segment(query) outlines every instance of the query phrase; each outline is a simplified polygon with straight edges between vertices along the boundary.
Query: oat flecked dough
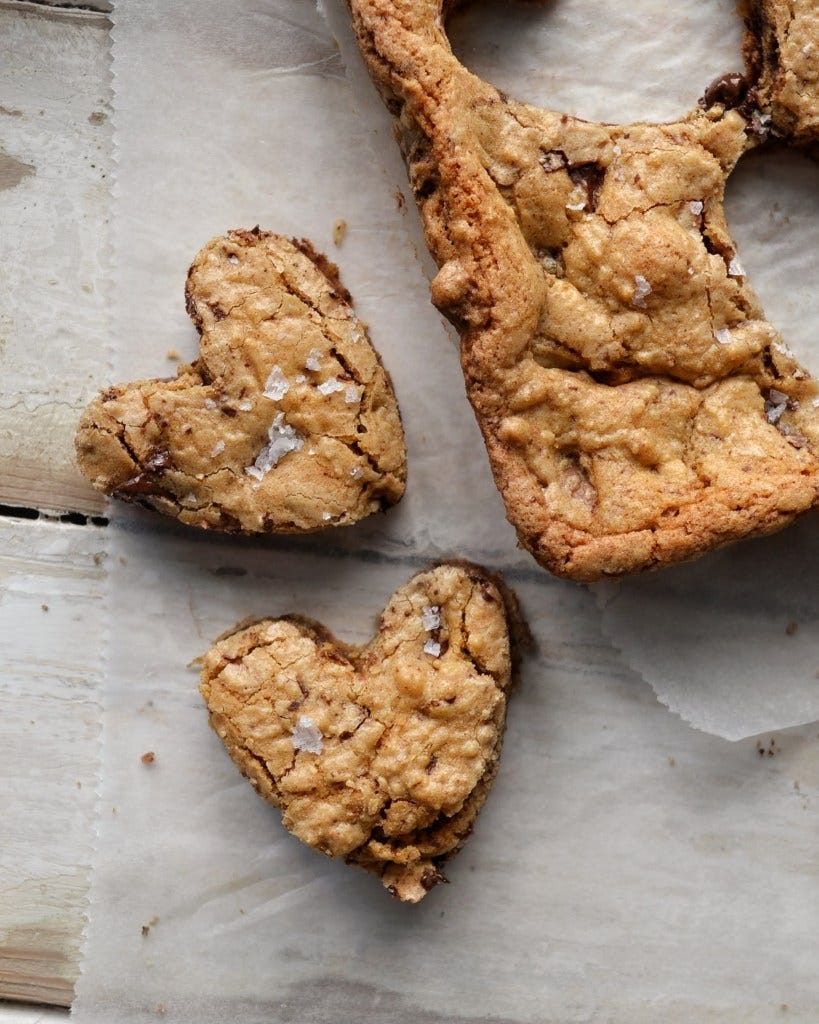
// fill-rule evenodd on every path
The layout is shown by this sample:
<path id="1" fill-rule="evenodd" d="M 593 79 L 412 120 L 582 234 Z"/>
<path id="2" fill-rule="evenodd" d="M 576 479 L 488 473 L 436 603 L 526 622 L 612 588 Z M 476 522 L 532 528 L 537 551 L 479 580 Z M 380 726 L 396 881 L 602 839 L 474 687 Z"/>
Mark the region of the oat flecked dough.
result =
<path id="1" fill-rule="evenodd" d="M 514 596 L 498 578 L 469 563 L 449 562 L 417 574 L 390 598 L 373 641 L 361 646 L 342 644 L 317 622 L 297 616 L 261 621 L 224 637 L 204 656 L 200 687 L 214 728 L 237 766 L 264 798 L 282 811 L 283 824 L 302 841 L 321 852 L 371 871 L 400 900 L 416 903 L 443 877 L 442 866 L 468 838 L 497 771 L 516 652 L 528 638 Z"/>
<path id="2" fill-rule="evenodd" d="M 354 310 L 335 266 L 308 244 L 256 229 L 233 231 L 208 243 L 198 254 L 188 274 L 185 304 L 201 336 L 199 359 L 179 368 L 177 378 L 147 380 L 106 389 L 91 403 L 82 416 L 76 436 L 77 464 L 97 489 L 174 517 L 188 525 L 239 533 L 298 533 L 353 523 L 400 500 L 406 480 L 406 450 L 399 411 L 391 381 Z"/>
<path id="3" fill-rule="evenodd" d="M 522 544 L 550 571 L 576 580 L 595 580 L 678 562 L 733 541 L 778 530 L 819 502 L 819 388 L 768 321 L 738 259 L 722 208 L 726 180 L 742 154 L 773 141 L 802 145 L 819 144 L 819 17 L 814 0 L 762 0 L 746 3 L 745 73 L 724 76 L 707 89 L 699 107 L 672 124 L 601 125 L 514 101 L 464 68 L 449 49 L 440 0 L 349 0 L 357 42 L 372 78 L 393 113 L 430 249 L 440 268 L 432 284 L 432 300 L 459 328 L 466 390 L 480 424 L 497 484 Z"/>

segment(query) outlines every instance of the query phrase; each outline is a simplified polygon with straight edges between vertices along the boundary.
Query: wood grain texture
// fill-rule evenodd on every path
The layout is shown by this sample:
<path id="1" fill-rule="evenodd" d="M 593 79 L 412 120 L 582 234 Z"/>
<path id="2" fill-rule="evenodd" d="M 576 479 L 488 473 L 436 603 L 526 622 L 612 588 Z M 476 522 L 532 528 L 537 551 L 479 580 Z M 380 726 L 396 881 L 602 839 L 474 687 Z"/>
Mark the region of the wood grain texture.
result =
<path id="1" fill-rule="evenodd" d="M 73 467 L 73 423 L 106 369 L 106 327 L 104 286 L 111 153 L 108 20 L 97 2 L 79 10 L 1 0 L 0 13 L 0 323 L 0 504 L 57 512 L 99 513 L 104 503 Z M 43 1010 L 23 1010 L 22 1003 L 70 1004 L 77 975 L 88 880 L 97 761 L 99 711 L 96 702 L 100 665 L 105 536 L 97 526 L 3 517 L 0 521 L 0 633 L 4 658 L 0 682 L 0 802 L 3 824 L 0 845 L 0 999 L 21 1001 L 2 1006 L 1 1020 L 28 1024 L 56 1017 Z"/>
<path id="2" fill-rule="evenodd" d="M 88 878 L 97 763 L 101 634 L 103 628 L 106 536 L 103 530 L 48 521 L 0 520 L 0 623 L 4 660 L 0 697 L 0 787 L 3 811 L 3 841 L 0 845 L 0 997 L 68 1006 L 77 974 Z"/>
<path id="3" fill-rule="evenodd" d="M 0 283 L 0 503 L 63 511 L 100 512 L 105 502 L 78 474 L 73 461 L 73 431 L 79 412 L 105 376 L 108 344 L 105 287 L 111 154 L 109 59 L 109 21 L 103 13 L 80 14 L 26 4 L 0 4 L 0 262 L 4 268 Z"/>

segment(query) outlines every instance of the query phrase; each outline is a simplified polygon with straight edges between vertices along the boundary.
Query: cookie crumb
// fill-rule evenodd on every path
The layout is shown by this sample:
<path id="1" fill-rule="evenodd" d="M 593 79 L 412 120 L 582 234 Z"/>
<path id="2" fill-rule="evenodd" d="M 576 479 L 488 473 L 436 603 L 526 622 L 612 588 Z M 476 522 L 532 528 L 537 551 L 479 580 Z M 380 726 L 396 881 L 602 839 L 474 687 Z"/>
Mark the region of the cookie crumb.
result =
<path id="1" fill-rule="evenodd" d="M 45 603 L 41 604 L 41 609 L 44 613 L 49 611 L 49 605 Z"/>
<path id="2" fill-rule="evenodd" d="M 786 627 L 785 632 L 787 636 L 793 636 L 797 634 L 799 627 L 798 623 L 795 621 L 790 621 Z"/>
<path id="3" fill-rule="evenodd" d="M 314 721 L 308 716 L 302 714 L 298 719 L 295 727 L 291 735 L 292 743 L 295 750 L 316 754 L 321 754 L 323 749 L 323 735 Z"/>
<path id="4" fill-rule="evenodd" d="M 262 392 L 264 396 L 272 400 L 277 401 L 281 400 L 289 390 L 289 383 L 280 366 L 276 363 L 271 369 Z"/>
<path id="5" fill-rule="evenodd" d="M 424 644 L 423 648 L 423 652 L 434 657 L 439 657 L 441 653 L 441 644 L 429 638 Z"/>
<path id="6" fill-rule="evenodd" d="M 670 767 L 676 767 L 676 760 L 673 756 L 669 756 L 671 757 L 668 757 L 668 763 Z"/>
<path id="7" fill-rule="evenodd" d="M 181 357 L 179 353 L 176 349 L 169 349 L 166 353 L 166 358 L 171 361 L 179 361 Z"/>
<path id="8" fill-rule="evenodd" d="M 332 234 L 334 245 L 340 247 L 346 234 L 348 225 L 346 219 L 339 219 L 334 222 Z"/>
<path id="9" fill-rule="evenodd" d="M 152 751 L 146 751 L 141 757 L 141 763 L 145 765 L 149 765 L 155 763 L 155 753 Z"/>
<path id="10" fill-rule="evenodd" d="M 158 1002 L 155 1009 L 158 1016 L 164 1016 L 166 1012 L 164 1003 Z"/>

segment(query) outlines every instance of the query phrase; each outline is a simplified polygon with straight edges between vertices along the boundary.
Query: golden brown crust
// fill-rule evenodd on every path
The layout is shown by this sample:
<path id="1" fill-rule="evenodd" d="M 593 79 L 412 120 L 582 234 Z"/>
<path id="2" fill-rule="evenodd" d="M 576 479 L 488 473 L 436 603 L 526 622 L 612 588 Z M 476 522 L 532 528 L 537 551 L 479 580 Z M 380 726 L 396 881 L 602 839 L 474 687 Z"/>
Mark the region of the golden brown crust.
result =
<path id="1" fill-rule="evenodd" d="M 757 78 L 756 88 L 761 107 L 770 113 L 775 130 L 795 143 L 808 145 L 819 143 L 819 8 L 814 0 L 747 0 L 742 6 L 747 26 L 745 43 L 746 57 Z"/>
<path id="2" fill-rule="evenodd" d="M 292 240 L 256 229 L 234 231 L 205 245 L 191 266 L 186 283 L 186 307 L 202 337 L 198 361 L 179 368 L 177 379 L 140 381 L 107 389 L 85 410 L 76 433 L 78 465 L 97 489 L 172 516 L 189 525 L 245 533 L 267 532 L 296 533 L 352 523 L 401 499 L 406 481 L 406 455 L 400 415 L 390 380 L 353 309 L 336 267 L 305 240 Z"/>
<path id="3" fill-rule="evenodd" d="M 512 644 L 521 634 L 521 616 L 513 595 L 490 574 L 467 562 L 442 563 L 414 577 L 393 595 L 379 622 L 376 638 L 362 646 L 339 643 L 322 625 L 296 615 L 262 621 L 220 640 L 204 657 L 200 689 L 207 703 L 211 723 L 237 765 L 263 797 L 283 811 L 283 824 L 309 846 L 377 874 L 387 888 L 402 900 L 417 902 L 443 877 L 441 867 L 467 839 L 497 770 L 513 666 Z"/>
<path id="4" fill-rule="evenodd" d="M 690 558 L 721 544 L 779 529 L 819 501 L 819 389 L 767 321 L 740 264 L 722 211 L 725 181 L 741 155 L 770 136 L 772 123 L 747 80 L 736 74 L 711 85 L 700 108 L 670 124 L 602 125 L 509 100 L 461 66 L 449 48 L 436 0 L 350 0 L 354 29 L 369 71 L 397 117 L 397 128 L 432 254 L 441 268 L 432 285 L 432 300 L 460 329 L 466 389 L 482 430 L 496 480 L 521 541 L 549 570 L 581 581 L 619 575 Z"/>

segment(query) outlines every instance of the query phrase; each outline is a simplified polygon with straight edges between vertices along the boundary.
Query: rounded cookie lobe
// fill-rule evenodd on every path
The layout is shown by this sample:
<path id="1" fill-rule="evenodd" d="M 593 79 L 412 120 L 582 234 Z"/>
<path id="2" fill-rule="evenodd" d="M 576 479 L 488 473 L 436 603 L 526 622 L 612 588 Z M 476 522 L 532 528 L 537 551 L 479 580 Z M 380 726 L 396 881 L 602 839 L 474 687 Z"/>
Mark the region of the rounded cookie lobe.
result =
<path id="1" fill-rule="evenodd" d="M 600 125 L 511 100 L 466 70 L 448 47 L 440 4 L 429 0 L 349 0 L 355 34 L 368 69 L 397 119 L 397 130 L 431 251 L 441 269 L 432 283 L 432 300 L 459 329 L 466 389 L 482 431 L 496 481 L 521 542 L 548 570 L 576 580 L 591 580 L 667 565 L 730 542 L 779 529 L 819 502 L 819 385 L 798 363 L 764 314 L 741 265 L 722 210 L 725 182 L 742 154 L 777 136 L 798 144 L 815 140 L 812 126 L 819 96 L 816 67 L 819 26 L 810 3 L 762 0 L 747 4 L 750 37 L 746 75 L 730 74 L 708 88 L 700 106 L 681 119 L 667 124 Z"/>
<path id="2" fill-rule="evenodd" d="M 199 359 L 170 380 L 147 380 L 106 389 L 85 410 L 76 433 L 77 464 L 97 489 L 167 514 L 189 525 L 245 533 L 269 532 L 296 533 L 352 523 L 401 499 L 406 481 L 406 454 L 400 416 L 391 381 L 353 308 L 335 267 L 309 244 L 257 230 L 231 232 L 210 242 L 199 252 L 188 274 L 185 305 L 201 335 Z"/>
<path id="3" fill-rule="evenodd" d="M 515 599 L 501 582 L 473 564 L 452 562 L 419 573 L 394 594 L 381 617 L 375 638 L 363 646 L 343 645 L 316 622 L 296 616 L 259 622 L 219 640 L 204 657 L 200 686 L 212 725 L 237 765 L 263 797 L 282 810 L 283 824 L 303 842 L 330 856 L 343 858 L 379 876 L 386 887 L 403 901 L 416 902 L 443 877 L 441 866 L 465 842 L 497 771 L 516 646 L 524 634 Z"/>

